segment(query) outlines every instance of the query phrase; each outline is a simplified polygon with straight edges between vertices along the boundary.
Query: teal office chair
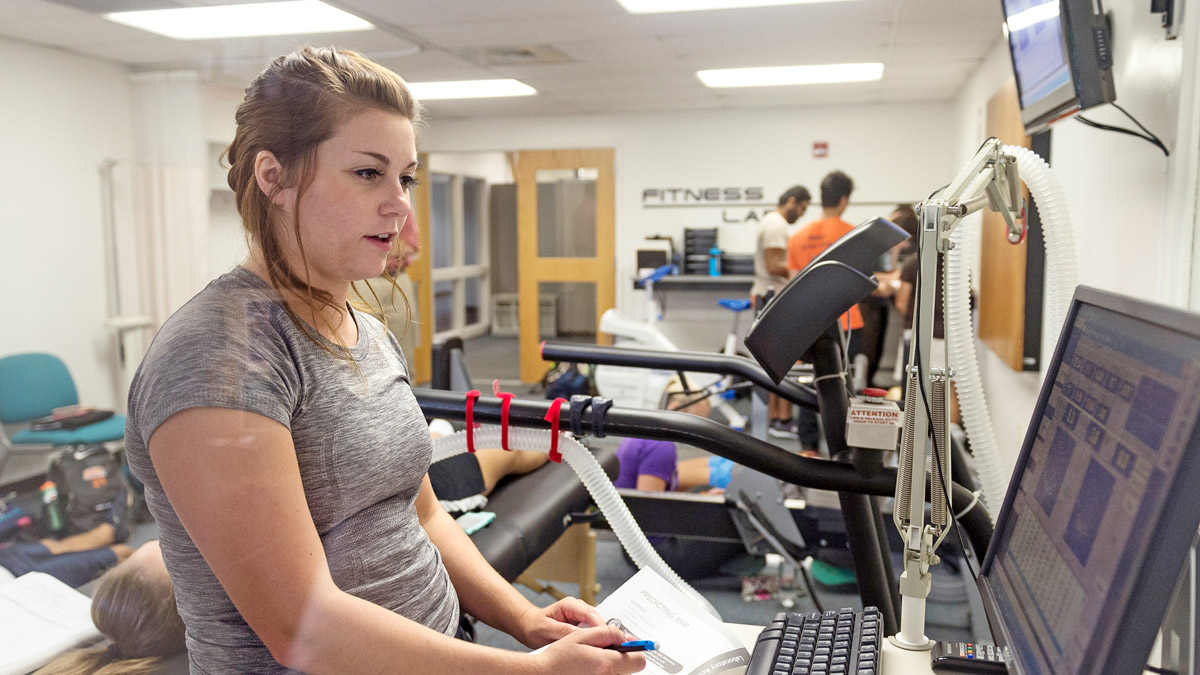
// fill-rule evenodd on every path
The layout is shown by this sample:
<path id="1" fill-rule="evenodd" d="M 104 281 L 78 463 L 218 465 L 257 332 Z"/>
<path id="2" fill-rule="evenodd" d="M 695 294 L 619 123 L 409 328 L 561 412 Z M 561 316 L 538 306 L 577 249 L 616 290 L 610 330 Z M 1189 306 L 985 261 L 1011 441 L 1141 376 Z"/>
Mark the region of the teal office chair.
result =
<path id="1" fill-rule="evenodd" d="M 60 447 L 81 446 L 124 439 L 125 416 L 117 415 L 95 423 L 69 430 L 33 431 L 27 427 L 15 433 L 10 439 L 5 432 L 3 425 L 20 425 L 51 414 L 53 409 L 79 403 L 77 390 L 65 363 L 56 356 L 43 353 L 23 353 L 0 358 L 0 476 L 9 457 L 14 454 L 32 454 L 48 452 Z"/>

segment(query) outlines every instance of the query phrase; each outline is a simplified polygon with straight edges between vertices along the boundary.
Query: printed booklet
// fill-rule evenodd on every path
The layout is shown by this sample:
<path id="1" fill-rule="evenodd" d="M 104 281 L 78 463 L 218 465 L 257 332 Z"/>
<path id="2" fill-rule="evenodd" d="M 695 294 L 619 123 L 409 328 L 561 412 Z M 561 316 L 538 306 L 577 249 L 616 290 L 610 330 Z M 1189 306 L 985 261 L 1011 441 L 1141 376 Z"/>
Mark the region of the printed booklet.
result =
<path id="1" fill-rule="evenodd" d="M 643 652 L 648 663 L 644 673 L 659 675 L 715 675 L 722 672 L 731 675 L 744 671 L 751 656 L 739 638 L 721 622 L 649 568 L 644 568 L 602 602 L 596 609 L 609 625 L 617 626 L 631 636 L 628 640 L 650 640 L 658 643 L 658 650 Z"/>

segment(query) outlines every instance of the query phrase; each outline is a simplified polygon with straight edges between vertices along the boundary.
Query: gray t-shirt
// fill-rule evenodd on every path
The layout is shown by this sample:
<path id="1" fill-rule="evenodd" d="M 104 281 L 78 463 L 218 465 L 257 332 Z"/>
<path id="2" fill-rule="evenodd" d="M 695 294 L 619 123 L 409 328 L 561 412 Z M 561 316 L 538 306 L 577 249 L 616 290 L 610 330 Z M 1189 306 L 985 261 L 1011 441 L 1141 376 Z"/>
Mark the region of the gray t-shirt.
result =
<path id="1" fill-rule="evenodd" d="M 459 618 L 458 599 L 440 555 L 419 523 L 414 503 L 431 460 L 431 441 L 424 417 L 410 389 L 406 366 L 396 341 L 375 318 L 354 311 L 360 338 L 350 351 L 359 370 L 313 343 L 289 319 L 272 288 L 252 273 L 239 267 L 212 282 L 166 322 L 155 338 L 131 385 L 126 433 L 126 450 L 133 473 L 144 483 L 147 503 L 161 529 L 161 549 L 174 584 L 178 607 L 186 626 L 192 673 L 285 673 L 241 616 L 189 536 L 164 493 L 146 448 L 154 431 L 174 413 L 194 407 L 222 407 L 248 411 L 278 421 L 291 430 L 308 507 L 325 550 L 332 577 L 338 588 L 451 636 Z"/>
<path id="2" fill-rule="evenodd" d="M 789 279 L 768 273 L 764 251 L 771 248 L 783 250 L 786 254 L 788 244 L 788 223 L 778 212 L 774 210 L 765 215 L 761 222 L 758 234 L 754 259 L 755 280 L 751 292 L 752 297 L 766 293 L 769 288 L 773 287 L 776 293 L 780 292 Z"/>

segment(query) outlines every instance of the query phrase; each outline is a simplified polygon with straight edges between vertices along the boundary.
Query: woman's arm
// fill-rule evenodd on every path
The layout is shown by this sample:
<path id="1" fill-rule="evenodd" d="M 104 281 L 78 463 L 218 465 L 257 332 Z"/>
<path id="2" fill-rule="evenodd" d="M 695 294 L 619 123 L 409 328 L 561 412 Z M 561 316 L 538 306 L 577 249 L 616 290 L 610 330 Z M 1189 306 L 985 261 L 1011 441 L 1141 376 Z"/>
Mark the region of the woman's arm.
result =
<path id="1" fill-rule="evenodd" d="M 105 522 L 86 532 L 66 537 L 60 540 L 48 539 L 43 539 L 39 542 L 53 555 L 65 553 L 87 551 L 116 543 L 113 524 Z"/>
<path id="2" fill-rule="evenodd" d="M 649 474 L 638 474 L 635 489 L 645 491 L 651 491 L 656 492 L 661 491 L 665 491 L 667 486 L 667 481 L 658 476 Z"/>
<path id="3" fill-rule="evenodd" d="M 578 630 L 575 625 L 600 626 L 605 623 L 595 609 L 575 598 L 568 598 L 545 608 L 536 607 L 494 570 L 460 526 L 440 505 L 426 475 L 417 499 L 417 506 L 420 522 L 439 551 L 459 597 L 460 605 L 464 611 L 487 624 L 508 633 L 527 646 L 537 648 L 558 640 Z"/>
<path id="4" fill-rule="evenodd" d="M 913 284 L 906 281 L 902 281 L 900 286 L 895 295 L 894 301 L 898 311 L 903 315 L 907 312 L 908 307 L 912 299 L 914 288 Z"/>
<path id="5" fill-rule="evenodd" d="M 149 452 L 160 481 L 179 518 L 242 616 L 280 664 L 315 674 L 395 672 L 399 663 L 409 672 L 442 673 L 472 671 L 506 673 L 541 672 L 548 660 L 539 661 L 521 654 L 488 648 L 459 641 L 338 589 L 331 579 L 324 551 L 307 506 L 290 431 L 276 421 L 248 412 L 219 408 L 195 408 L 174 414 L 155 431 L 149 442 Z"/>

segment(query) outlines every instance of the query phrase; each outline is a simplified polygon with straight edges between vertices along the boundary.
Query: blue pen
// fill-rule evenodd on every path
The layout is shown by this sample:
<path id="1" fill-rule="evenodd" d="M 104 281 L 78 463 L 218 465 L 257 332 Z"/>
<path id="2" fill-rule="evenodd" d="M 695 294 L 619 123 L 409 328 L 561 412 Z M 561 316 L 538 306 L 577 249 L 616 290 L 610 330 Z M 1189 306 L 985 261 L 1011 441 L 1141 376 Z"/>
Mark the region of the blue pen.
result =
<path id="1" fill-rule="evenodd" d="M 604 648 L 607 649 L 622 652 L 654 651 L 658 650 L 658 643 L 650 640 L 636 640 L 622 643 L 618 645 L 611 645 Z"/>

